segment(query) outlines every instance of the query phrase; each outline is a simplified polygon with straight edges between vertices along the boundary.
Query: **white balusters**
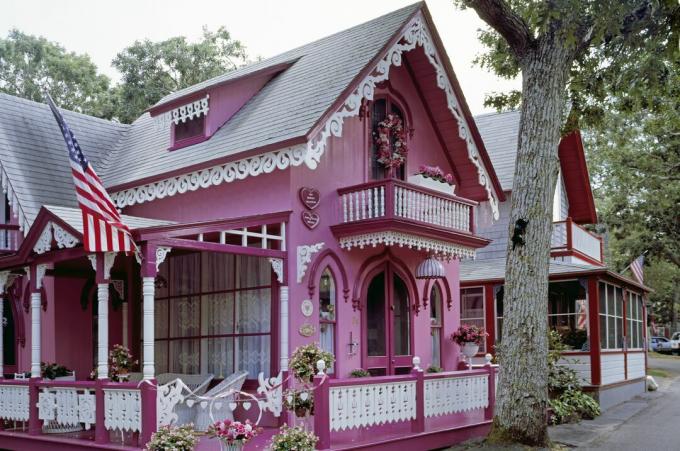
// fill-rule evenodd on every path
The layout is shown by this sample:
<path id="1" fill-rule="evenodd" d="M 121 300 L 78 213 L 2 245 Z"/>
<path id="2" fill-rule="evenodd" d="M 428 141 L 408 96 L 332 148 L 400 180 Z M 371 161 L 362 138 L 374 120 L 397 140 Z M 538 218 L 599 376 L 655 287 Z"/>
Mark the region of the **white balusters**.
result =
<path id="1" fill-rule="evenodd" d="M 331 387 L 329 391 L 330 405 L 330 431 L 338 431 L 415 419 L 416 415 L 416 381 L 411 381 L 400 382 Z"/>
<path id="2" fill-rule="evenodd" d="M 484 374 L 475 376 L 434 378 L 425 380 L 425 416 L 426 418 L 488 407 L 488 375 Z"/>
<path id="3" fill-rule="evenodd" d="M 104 390 L 105 398 L 105 425 L 108 430 L 116 430 L 137 432 L 141 432 L 141 396 L 139 390 L 109 389 L 111 390 Z"/>
<path id="4" fill-rule="evenodd" d="M 29 390 L 28 386 L 10 385 L 0 385 L 0 418 L 13 421 L 29 421 Z"/>

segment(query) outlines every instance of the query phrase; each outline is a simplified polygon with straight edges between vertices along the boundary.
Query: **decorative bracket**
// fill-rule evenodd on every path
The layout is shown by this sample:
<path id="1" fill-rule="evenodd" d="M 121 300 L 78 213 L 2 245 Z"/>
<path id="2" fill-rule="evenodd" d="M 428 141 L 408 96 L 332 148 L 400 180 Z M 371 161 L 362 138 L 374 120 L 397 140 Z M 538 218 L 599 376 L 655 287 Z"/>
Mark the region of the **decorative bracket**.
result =
<path id="1" fill-rule="evenodd" d="M 171 247 L 164 247 L 160 246 L 156 248 L 156 270 L 158 271 L 160 266 L 165 260 L 167 256 L 167 254 L 171 251 Z"/>
<path id="2" fill-rule="evenodd" d="M 36 285 L 37 289 L 41 289 L 42 287 L 42 282 L 46 272 L 48 264 L 39 264 L 37 265 L 36 266 Z"/>
<path id="3" fill-rule="evenodd" d="M 118 294 L 121 300 L 125 299 L 125 294 L 124 286 L 125 288 L 124 280 L 118 279 L 114 279 L 116 280 L 111 280 L 110 282 L 113 288 Z"/>
<path id="4" fill-rule="evenodd" d="M 312 255 L 320 250 L 324 245 L 323 241 L 322 242 L 310 245 L 302 245 L 297 247 L 297 282 L 301 283 L 303 279 L 309 263 L 311 262 Z"/>
<path id="5" fill-rule="evenodd" d="M 284 269 L 283 263 L 283 259 L 277 258 L 270 258 L 268 259 L 271 265 L 273 270 L 277 276 L 277 280 L 279 283 L 283 283 Z"/>
<path id="6" fill-rule="evenodd" d="M 104 253 L 104 278 L 105 280 L 109 280 L 110 276 L 110 271 L 115 261 L 116 255 L 117 257 L 117 253 L 113 252 L 108 252 Z"/>
<path id="7" fill-rule="evenodd" d="M 52 249 L 52 240 L 54 239 L 59 249 L 72 248 L 76 246 L 79 242 L 79 240 L 60 226 L 53 222 L 49 221 L 45 226 L 34 246 L 33 251 L 38 254 L 46 253 Z"/>

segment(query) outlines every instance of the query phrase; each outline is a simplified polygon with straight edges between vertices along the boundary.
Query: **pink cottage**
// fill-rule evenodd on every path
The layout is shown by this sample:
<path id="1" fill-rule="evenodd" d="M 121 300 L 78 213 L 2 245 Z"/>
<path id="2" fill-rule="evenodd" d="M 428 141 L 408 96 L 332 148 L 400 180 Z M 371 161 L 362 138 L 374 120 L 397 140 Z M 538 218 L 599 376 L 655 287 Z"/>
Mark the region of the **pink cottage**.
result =
<path id="1" fill-rule="evenodd" d="M 397 441 L 405 449 L 433 449 L 486 433 L 494 407 L 496 369 L 487 363 L 459 371 L 460 349 L 447 338 L 461 324 L 460 264 L 493 241 L 479 234 L 499 219 L 505 195 L 425 4 L 419 3 L 304 46 L 168 95 L 129 126 L 66 111 L 62 112 L 131 229 L 142 254 L 136 257 L 121 253 L 89 254 L 83 250 L 83 229 L 63 139 L 47 105 L 0 94 L 0 176 L 6 197 L 0 229 L 0 292 L 3 311 L 0 394 L 0 447 L 11 449 L 139 449 L 159 426 L 190 422 L 203 431 L 213 417 L 257 420 L 266 430 L 245 448 L 262 449 L 281 424 L 301 421 L 282 408 L 284 386 L 290 386 L 288 358 L 297 347 L 315 342 L 335 356 L 336 362 L 315 378 L 315 416 L 305 422 L 319 437 L 318 449 L 393 449 Z M 108 380 L 107 352 L 116 344 L 127 346 L 141 363 L 120 382 Z M 70 371 L 53 380 L 42 376 L 41 362 L 62 364 Z M 420 173 L 438 169 L 451 176 L 443 182 Z M 198 449 L 218 449 L 218 443 L 203 437 Z M 373 376 L 353 379 L 349 373 L 361 368 Z M 445 372 L 424 372 L 429 367 L 441 367 Z M 221 398 L 237 389 L 246 394 Z M 94 367 L 99 379 L 88 379 Z"/>

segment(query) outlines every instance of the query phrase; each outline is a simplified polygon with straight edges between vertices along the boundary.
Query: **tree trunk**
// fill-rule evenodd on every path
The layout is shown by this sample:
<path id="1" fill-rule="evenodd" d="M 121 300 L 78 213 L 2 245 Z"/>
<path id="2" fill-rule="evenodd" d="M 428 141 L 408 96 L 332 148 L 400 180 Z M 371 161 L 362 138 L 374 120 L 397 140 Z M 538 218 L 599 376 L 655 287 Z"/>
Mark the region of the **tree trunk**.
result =
<path id="1" fill-rule="evenodd" d="M 548 442 L 546 415 L 548 399 L 547 380 L 547 355 L 548 271 L 552 223 L 553 198 L 559 169 L 558 148 L 565 104 L 566 80 L 572 57 L 560 39 L 546 34 L 521 60 L 523 79 L 521 115 L 509 227 L 504 297 L 504 317 L 502 343 L 498 349 L 500 369 L 498 396 L 493 429 L 489 437 L 489 441 L 512 441 L 534 446 L 545 446 Z"/>

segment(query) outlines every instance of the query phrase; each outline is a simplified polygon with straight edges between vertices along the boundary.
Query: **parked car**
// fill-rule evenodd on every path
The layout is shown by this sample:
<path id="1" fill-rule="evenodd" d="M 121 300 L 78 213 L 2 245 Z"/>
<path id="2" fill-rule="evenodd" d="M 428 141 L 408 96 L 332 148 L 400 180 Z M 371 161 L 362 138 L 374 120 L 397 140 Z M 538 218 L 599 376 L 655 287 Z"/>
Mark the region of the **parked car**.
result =
<path id="1" fill-rule="evenodd" d="M 672 351 L 671 342 L 668 338 L 664 337 L 656 336 L 650 337 L 650 350 L 661 353 L 671 353 Z"/>
<path id="2" fill-rule="evenodd" d="M 680 355 L 680 332 L 675 332 L 672 336 L 670 341 L 671 345 L 671 352 L 675 355 Z"/>

